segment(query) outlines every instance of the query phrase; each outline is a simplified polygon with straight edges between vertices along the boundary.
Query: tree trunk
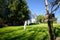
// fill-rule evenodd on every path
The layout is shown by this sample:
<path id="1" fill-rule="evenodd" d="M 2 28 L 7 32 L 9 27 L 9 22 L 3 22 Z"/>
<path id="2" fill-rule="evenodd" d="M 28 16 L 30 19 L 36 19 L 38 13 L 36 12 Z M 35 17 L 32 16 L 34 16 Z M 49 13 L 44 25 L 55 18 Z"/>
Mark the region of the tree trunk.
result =
<path id="1" fill-rule="evenodd" d="M 47 0 L 43 0 L 45 1 L 46 13 L 47 16 L 48 14 L 47 19 L 48 26 L 49 32 L 49 36 L 50 40 L 55 40 L 54 36 L 53 27 L 53 21 L 49 20 L 52 18 L 49 13 L 48 7 L 48 3 Z"/>
<path id="2" fill-rule="evenodd" d="M 49 36 L 50 40 L 55 40 L 55 37 L 53 29 L 53 25 L 52 21 L 47 20 L 49 21 L 47 22 L 48 24 L 49 34 L 50 38 Z"/>

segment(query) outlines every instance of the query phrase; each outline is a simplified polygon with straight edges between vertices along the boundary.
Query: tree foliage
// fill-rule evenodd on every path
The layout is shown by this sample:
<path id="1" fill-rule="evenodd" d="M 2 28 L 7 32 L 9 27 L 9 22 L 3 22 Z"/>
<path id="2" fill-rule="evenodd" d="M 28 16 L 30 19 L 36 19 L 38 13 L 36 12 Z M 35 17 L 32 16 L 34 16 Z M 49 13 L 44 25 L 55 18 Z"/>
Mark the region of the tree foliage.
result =
<path id="1" fill-rule="evenodd" d="M 5 24 L 12 25 L 19 25 L 24 24 L 24 21 L 29 19 L 30 18 L 29 13 L 30 15 L 30 10 L 29 10 L 27 5 L 26 0 L 0 0 L 0 15 L 2 15 L 1 19 L 3 17 L 4 22 L 5 20 Z"/>
<path id="2" fill-rule="evenodd" d="M 46 21 L 46 16 L 42 15 L 38 15 L 36 19 L 38 23 L 39 22 L 42 23 L 46 23 L 45 19 Z M 56 23 L 57 22 L 57 18 L 52 19 L 55 20 L 52 22 Z"/>
<path id="3" fill-rule="evenodd" d="M 37 18 L 37 22 L 41 22 L 45 20 L 45 16 L 43 15 L 38 15 Z"/>

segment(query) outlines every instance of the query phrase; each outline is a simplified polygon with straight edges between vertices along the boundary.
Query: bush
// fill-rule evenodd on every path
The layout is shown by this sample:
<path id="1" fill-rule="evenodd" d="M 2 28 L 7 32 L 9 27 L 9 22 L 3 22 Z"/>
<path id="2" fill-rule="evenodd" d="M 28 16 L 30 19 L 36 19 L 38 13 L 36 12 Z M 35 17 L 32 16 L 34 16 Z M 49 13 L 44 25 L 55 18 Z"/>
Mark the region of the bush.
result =
<path id="1" fill-rule="evenodd" d="M 3 28 L 4 26 L 4 24 L 0 24 L 0 28 Z"/>
<path id="2" fill-rule="evenodd" d="M 31 23 L 28 25 L 35 25 L 39 23 L 37 23 Z"/>

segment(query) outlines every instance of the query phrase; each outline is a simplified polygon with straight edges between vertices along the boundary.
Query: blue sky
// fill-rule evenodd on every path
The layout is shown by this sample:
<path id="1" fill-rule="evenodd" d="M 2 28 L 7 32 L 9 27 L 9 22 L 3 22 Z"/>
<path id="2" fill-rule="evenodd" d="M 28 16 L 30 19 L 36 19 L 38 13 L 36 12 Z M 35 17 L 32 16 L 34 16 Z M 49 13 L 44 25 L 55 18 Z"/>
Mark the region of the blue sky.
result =
<path id="1" fill-rule="evenodd" d="M 46 13 L 45 9 L 44 0 L 27 0 L 27 4 L 32 14 L 43 15 L 47 14 Z M 60 7 L 55 13 L 55 15 L 58 19 L 59 22 L 60 20 Z"/>

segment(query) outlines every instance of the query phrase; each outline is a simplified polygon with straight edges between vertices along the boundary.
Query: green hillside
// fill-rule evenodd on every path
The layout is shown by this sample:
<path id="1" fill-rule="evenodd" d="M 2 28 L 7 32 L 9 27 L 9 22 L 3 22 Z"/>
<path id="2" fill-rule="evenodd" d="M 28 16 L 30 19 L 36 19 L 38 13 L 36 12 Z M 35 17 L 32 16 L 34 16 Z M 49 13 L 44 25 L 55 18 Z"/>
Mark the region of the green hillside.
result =
<path id="1" fill-rule="evenodd" d="M 49 39 L 48 34 L 48 29 L 47 24 L 39 24 L 37 25 L 33 25 L 27 26 L 26 30 L 24 30 L 23 26 L 12 26 L 1 28 L 0 29 L 0 40 L 48 40 Z M 54 24 L 54 32 L 56 36 L 56 37 L 60 37 L 60 25 L 58 24 Z"/>

